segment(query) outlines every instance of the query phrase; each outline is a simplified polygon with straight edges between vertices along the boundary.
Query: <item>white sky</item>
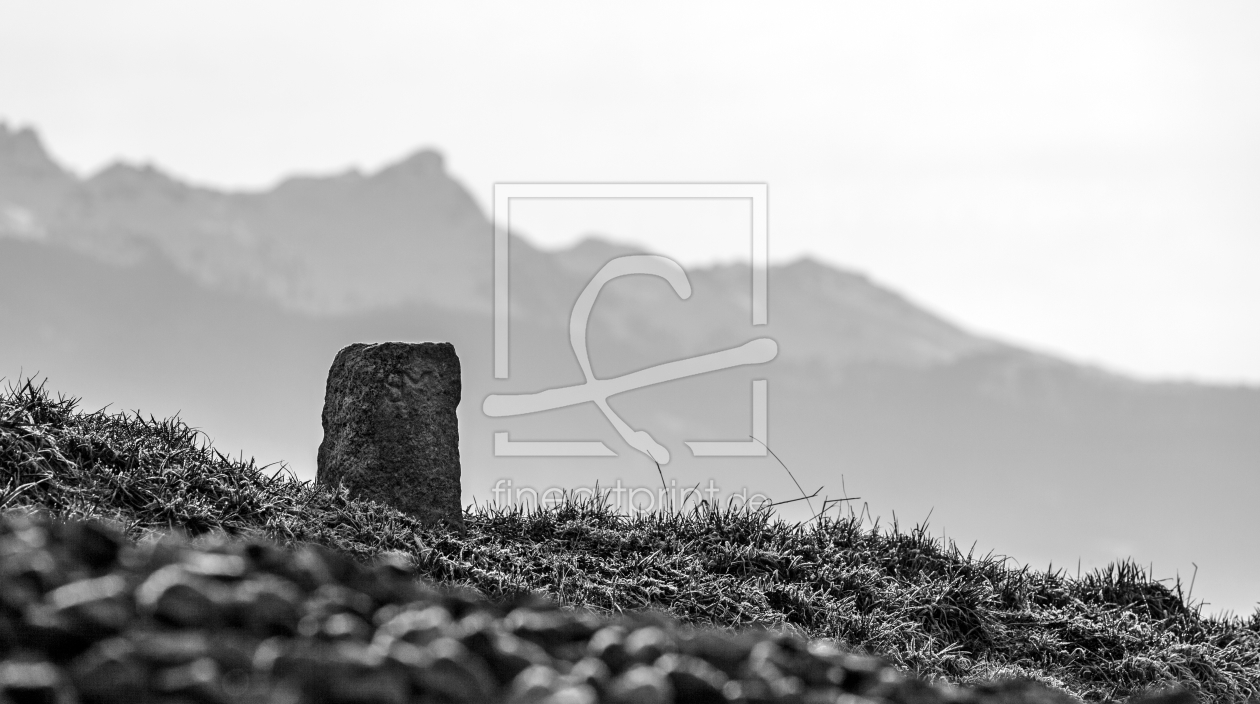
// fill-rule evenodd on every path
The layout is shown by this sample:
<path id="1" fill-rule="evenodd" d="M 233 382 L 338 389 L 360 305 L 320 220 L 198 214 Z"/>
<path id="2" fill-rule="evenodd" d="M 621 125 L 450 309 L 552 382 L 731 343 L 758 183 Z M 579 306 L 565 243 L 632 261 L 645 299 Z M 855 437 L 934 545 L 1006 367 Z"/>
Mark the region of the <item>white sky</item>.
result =
<path id="1" fill-rule="evenodd" d="M 57 158 L 86 174 L 117 158 L 149 162 L 198 183 L 239 188 L 263 187 L 290 173 L 377 167 L 422 146 L 435 146 L 484 205 L 495 181 L 755 181 L 770 185 L 772 259 L 810 254 L 861 270 L 966 325 L 1009 340 L 1141 375 L 1260 382 L 1260 6 L 1255 2 L 983 3 L 573 3 L 199 2 L 42 2 L 0 4 L 0 120 L 38 127 Z M 526 225 L 534 240 L 557 247 L 595 229 L 694 262 L 747 256 L 747 240 L 683 236 L 630 219 L 551 217 L 543 213 Z"/>

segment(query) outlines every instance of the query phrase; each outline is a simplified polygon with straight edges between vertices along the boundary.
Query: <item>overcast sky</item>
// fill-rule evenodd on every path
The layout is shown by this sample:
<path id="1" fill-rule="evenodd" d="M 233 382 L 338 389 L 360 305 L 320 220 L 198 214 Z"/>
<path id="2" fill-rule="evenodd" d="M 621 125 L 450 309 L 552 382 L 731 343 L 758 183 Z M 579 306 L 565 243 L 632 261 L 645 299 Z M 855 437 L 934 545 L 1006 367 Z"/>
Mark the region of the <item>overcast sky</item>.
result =
<path id="1" fill-rule="evenodd" d="M 865 272 L 970 328 L 1048 351 L 1146 376 L 1260 382 L 1260 6 L 1255 2 L 746 4 L 740 3 L 450 3 L 442 6 L 378 2 L 43 2 L 0 4 L 0 120 L 37 127 L 58 159 L 85 175 L 116 159 L 147 161 L 196 183 L 231 188 L 264 188 L 288 174 L 376 168 L 425 145 L 443 150 L 450 170 L 486 205 L 494 181 L 750 181 L 770 184 L 772 259 L 815 257 Z M 626 216 L 557 217 L 541 211 L 524 225 L 529 237 L 559 247 L 594 229 L 694 262 L 747 257 L 747 243 L 690 222 L 691 238 Z"/>

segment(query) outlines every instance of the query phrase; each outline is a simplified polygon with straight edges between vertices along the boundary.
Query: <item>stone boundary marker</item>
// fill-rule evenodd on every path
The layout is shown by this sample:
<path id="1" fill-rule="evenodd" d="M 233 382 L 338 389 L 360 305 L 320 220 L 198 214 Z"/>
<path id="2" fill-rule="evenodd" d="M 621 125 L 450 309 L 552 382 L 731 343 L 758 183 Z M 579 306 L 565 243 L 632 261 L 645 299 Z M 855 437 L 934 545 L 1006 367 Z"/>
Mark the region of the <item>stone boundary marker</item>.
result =
<path id="1" fill-rule="evenodd" d="M 415 516 L 427 524 L 445 523 L 462 530 L 461 479 L 456 411 L 462 392 L 460 363 L 452 344 L 387 342 L 376 344 L 353 343 L 338 352 L 329 371 L 322 418 L 324 437 L 318 451 L 317 483 L 332 487 L 344 483 L 352 496 L 378 501 Z"/>

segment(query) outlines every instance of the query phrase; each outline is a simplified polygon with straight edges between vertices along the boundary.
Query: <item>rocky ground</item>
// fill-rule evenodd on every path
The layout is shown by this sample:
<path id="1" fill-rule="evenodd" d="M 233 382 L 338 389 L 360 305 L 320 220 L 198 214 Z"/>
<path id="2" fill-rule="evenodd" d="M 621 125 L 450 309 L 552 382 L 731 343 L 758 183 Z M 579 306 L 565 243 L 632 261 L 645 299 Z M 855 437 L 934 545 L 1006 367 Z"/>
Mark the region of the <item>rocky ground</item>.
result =
<path id="1" fill-rule="evenodd" d="M 435 589 L 414 577 L 407 557 L 385 554 L 370 568 L 331 550 L 309 547 L 291 551 L 263 541 L 190 542 L 168 539 L 133 544 L 99 523 L 53 521 L 22 512 L 7 514 L 0 524 L 0 703 L 268 702 L 348 704 L 428 702 L 543 702 L 572 704 L 602 702 L 902 702 L 1047 703 L 1076 701 L 1067 695 L 1024 680 L 964 689 L 914 678 L 873 657 L 844 653 L 835 646 L 774 631 L 730 631 L 685 627 L 663 616 L 640 614 L 609 619 L 528 597 L 500 605 L 466 593 Z M 1150 704 L 1194 701 L 1187 694 L 1170 693 L 1145 699 Z"/>

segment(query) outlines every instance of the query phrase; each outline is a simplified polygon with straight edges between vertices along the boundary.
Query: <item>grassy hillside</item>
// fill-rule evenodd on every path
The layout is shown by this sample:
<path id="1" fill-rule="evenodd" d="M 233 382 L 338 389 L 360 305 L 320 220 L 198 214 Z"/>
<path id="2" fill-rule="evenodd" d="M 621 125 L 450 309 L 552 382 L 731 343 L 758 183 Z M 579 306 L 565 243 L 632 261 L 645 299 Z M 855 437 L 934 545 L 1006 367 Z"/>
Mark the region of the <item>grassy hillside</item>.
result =
<path id="1" fill-rule="evenodd" d="M 492 600 L 511 602 L 525 592 L 543 593 L 560 604 L 609 614 L 646 609 L 662 611 L 686 623 L 734 628 L 771 627 L 877 654 L 925 677 L 966 684 L 1006 677 L 1029 677 L 1088 701 L 1116 700 L 1174 683 L 1213 701 L 1243 701 L 1260 691 L 1260 612 L 1247 617 L 1207 618 L 1188 602 L 1180 586 L 1152 581 L 1140 566 L 1127 562 L 1081 576 L 1008 568 L 1002 559 L 966 554 L 921 530 L 874 530 L 850 518 L 826 518 L 804 525 L 783 523 L 762 512 L 735 512 L 707 506 L 689 513 L 627 517 L 591 501 L 530 512 L 477 509 L 466 513 L 466 535 L 425 528 L 404 514 L 222 455 L 180 420 L 80 411 L 74 399 L 54 396 L 29 381 L 0 390 L 0 509 L 42 508 L 58 518 L 111 519 L 133 540 L 178 527 L 192 536 L 228 536 L 324 545 L 364 562 L 384 553 L 403 553 L 419 573 L 444 586 L 474 589 Z"/>

